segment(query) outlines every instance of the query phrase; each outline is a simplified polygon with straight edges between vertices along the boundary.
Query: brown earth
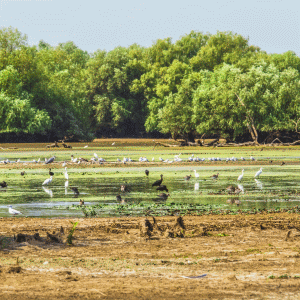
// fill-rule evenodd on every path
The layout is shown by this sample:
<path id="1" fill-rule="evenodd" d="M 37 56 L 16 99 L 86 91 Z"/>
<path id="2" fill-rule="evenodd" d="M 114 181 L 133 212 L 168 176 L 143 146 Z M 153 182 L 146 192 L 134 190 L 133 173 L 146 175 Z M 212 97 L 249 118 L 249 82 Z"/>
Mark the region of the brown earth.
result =
<path id="1" fill-rule="evenodd" d="M 183 217 L 183 222 L 177 217 L 160 217 L 155 220 L 142 218 L 49 219 L 33 218 L 0 218 L 0 299 L 300 299 L 300 218 L 298 214 L 276 213 L 257 215 Z M 66 242 L 72 223 L 78 221 L 73 237 L 73 246 L 69 246 Z M 185 278 L 182 276 L 197 276 L 208 274 L 198 279 Z"/>

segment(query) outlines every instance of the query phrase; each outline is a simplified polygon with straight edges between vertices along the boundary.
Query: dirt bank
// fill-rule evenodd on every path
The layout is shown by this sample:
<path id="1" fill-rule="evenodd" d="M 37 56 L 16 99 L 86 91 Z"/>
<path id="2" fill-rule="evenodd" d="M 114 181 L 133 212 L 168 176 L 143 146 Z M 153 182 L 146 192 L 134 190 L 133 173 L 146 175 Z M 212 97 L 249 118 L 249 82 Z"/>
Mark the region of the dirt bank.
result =
<path id="1" fill-rule="evenodd" d="M 216 216 L 184 217 L 182 222 L 175 217 L 161 217 L 156 219 L 156 224 L 151 217 L 145 226 L 145 218 L 72 219 L 4 218 L 0 219 L 0 234 L 1 238 L 0 251 L 0 291 L 1 299 L 300 299 L 300 233 L 300 216 L 286 213 L 249 216 Z M 73 221 L 79 222 L 73 236 L 73 245 L 68 247 L 66 240 Z M 195 276 L 208 274 L 200 279 L 183 278 L 182 276 Z"/>

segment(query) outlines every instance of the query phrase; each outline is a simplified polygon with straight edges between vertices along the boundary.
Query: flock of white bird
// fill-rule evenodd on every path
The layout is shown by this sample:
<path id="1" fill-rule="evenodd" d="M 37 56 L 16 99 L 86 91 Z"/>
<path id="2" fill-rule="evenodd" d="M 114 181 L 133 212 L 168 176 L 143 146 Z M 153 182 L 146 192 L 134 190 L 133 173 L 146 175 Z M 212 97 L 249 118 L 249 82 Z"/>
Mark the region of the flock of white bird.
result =
<path id="1" fill-rule="evenodd" d="M 9 163 L 41 163 L 40 157 L 38 160 L 26 161 L 22 161 L 19 159 L 15 161 L 11 161 L 8 159 L 0 161 L 0 163 L 8 164 Z M 163 158 L 159 157 L 159 161 L 166 163 L 180 162 L 185 161 L 180 158 L 181 152 L 179 155 L 175 155 L 173 160 L 168 159 L 164 160 Z M 64 176 L 66 180 L 65 183 L 65 188 L 69 187 L 69 176 L 67 172 L 67 163 L 65 160 L 61 166 L 65 168 Z M 102 165 L 106 160 L 100 157 L 94 152 L 94 156 L 89 160 L 93 163 L 97 162 Z M 43 188 L 51 197 L 52 191 L 45 188 L 44 186 L 47 185 L 47 186 L 53 181 L 53 176 L 49 176 L 51 177 L 47 179 L 42 183 Z M 239 159 L 235 157 L 228 158 L 222 159 L 218 157 L 217 158 L 211 157 L 213 158 L 208 158 L 208 161 L 220 161 L 225 160 L 226 162 L 231 161 L 238 161 Z M 192 162 L 196 162 L 205 161 L 205 158 L 194 157 L 192 154 L 186 161 Z M 81 158 L 75 158 L 71 154 L 71 163 L 80 163 L 88 160 Z M 14 209 L 9 204 L 9 214 L 15 215 L 22 214 L 21 212 Z M 117 162 L 127 163 L 128 162 L 134 162 L 130 157 L 128 158 L 124 157 L 122 161 L 117 157 Z M 54 156 L 49 159 L 45 158 L 45 165 L 54 162 L 56 156 Z M 140 157 L 138 162 L 149 162 L 149 160 L 145 157 Z M 256 173 L 254 177 L 257 178 L 261 175 L 263 168 L 259 168 L 261 169 Z M 237 181 L 242 181 L 244 174 L 244 168 L 241 175 L 239 175 Z M 196 170 L 194 170 L 195 178 L 199 178 L 199 175 Z M 251 161 L 255 161 L 255 158 L 251 156 L 250 159 Z M 244 161 L 247 160 L 243 157 L 241 157 L 240 160 Z M 154 162 L 156 158 L 152 157 L 152 162 Z"/>

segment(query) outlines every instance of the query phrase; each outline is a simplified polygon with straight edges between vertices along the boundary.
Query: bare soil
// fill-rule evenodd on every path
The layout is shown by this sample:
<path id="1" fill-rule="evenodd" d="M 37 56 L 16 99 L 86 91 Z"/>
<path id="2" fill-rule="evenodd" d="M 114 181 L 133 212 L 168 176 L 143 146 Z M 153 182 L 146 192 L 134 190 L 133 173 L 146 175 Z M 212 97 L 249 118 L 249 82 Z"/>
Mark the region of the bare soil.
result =
<path id="1" fill-rule="evenodd" d="M 0 299 L 300 299 L 300 218 L 299 214 L 275 213 L 274 214 L 250 215 L 183 217 L 183 221 L 176 217 L 160 217 L 155 219 L 135 218 L 56 219 L 24 218 L 0 218 Z M 73 245 L 68 245 L 66 241 L 73 222 L 79 221 L 73 236 Z M 205 275 L 205 277 L 195 279 L 182 277 Z"/>

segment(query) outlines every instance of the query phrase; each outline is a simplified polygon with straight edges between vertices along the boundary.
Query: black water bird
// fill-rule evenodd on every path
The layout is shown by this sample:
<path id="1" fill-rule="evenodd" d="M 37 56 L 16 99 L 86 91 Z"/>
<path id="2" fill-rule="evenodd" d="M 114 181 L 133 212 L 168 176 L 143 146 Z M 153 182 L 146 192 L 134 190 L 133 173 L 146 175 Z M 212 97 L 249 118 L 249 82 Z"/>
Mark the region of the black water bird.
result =
<path id="1" fill-rule="evenodd" d="M 25 171 L 23 171 L 20 173 L 22 177 L 23 176 L 25 175 Z"/>
<path id="2" fill-rule="evenodd" d="M 149 176 L 149 170 L 145 170 L 146 177 L 147 176 Z"/>
<path id="3" fill-rule="evenodd" d="M 161 176 L 161 179 L 156 181 L 152 184 L 152 188 L 154 186 L 160 186 L 163 180 L 163 175 L 159 175 Z"/>
<path id="4" fill-rule="evenodd" d="M 71 187 L 72 192 L 73 191 L 75 195 L 79 195 L 79 192 L 77 187 Z"/>
<path id="5" fill-rule="evenodd" d="M 190 180 L 192 176 L 190 175 L 188 175 L 183 178 L 187 181 Z"/>
<path id="6" fill-rule="evenodd" d="M 163 191 L 164 191 L 168 192 L 168 190 L 166 186 L 167 185 L 162 185 L 158 187 L 157 186 L 156 190 Z"/>
<path id="7" fill-rule="evenodd" d="M 1 184 L 0 182 L 0 186 L 3 188 L 7 187 L 7 184 L 4 180 Z"/>
<path id="8" fill-rule="evenodd" d="M 55 173 L 51 172 L 51 168 L 49 168 L 49 174 L 50 176 L 54 176 L 54 174 Z"/>

